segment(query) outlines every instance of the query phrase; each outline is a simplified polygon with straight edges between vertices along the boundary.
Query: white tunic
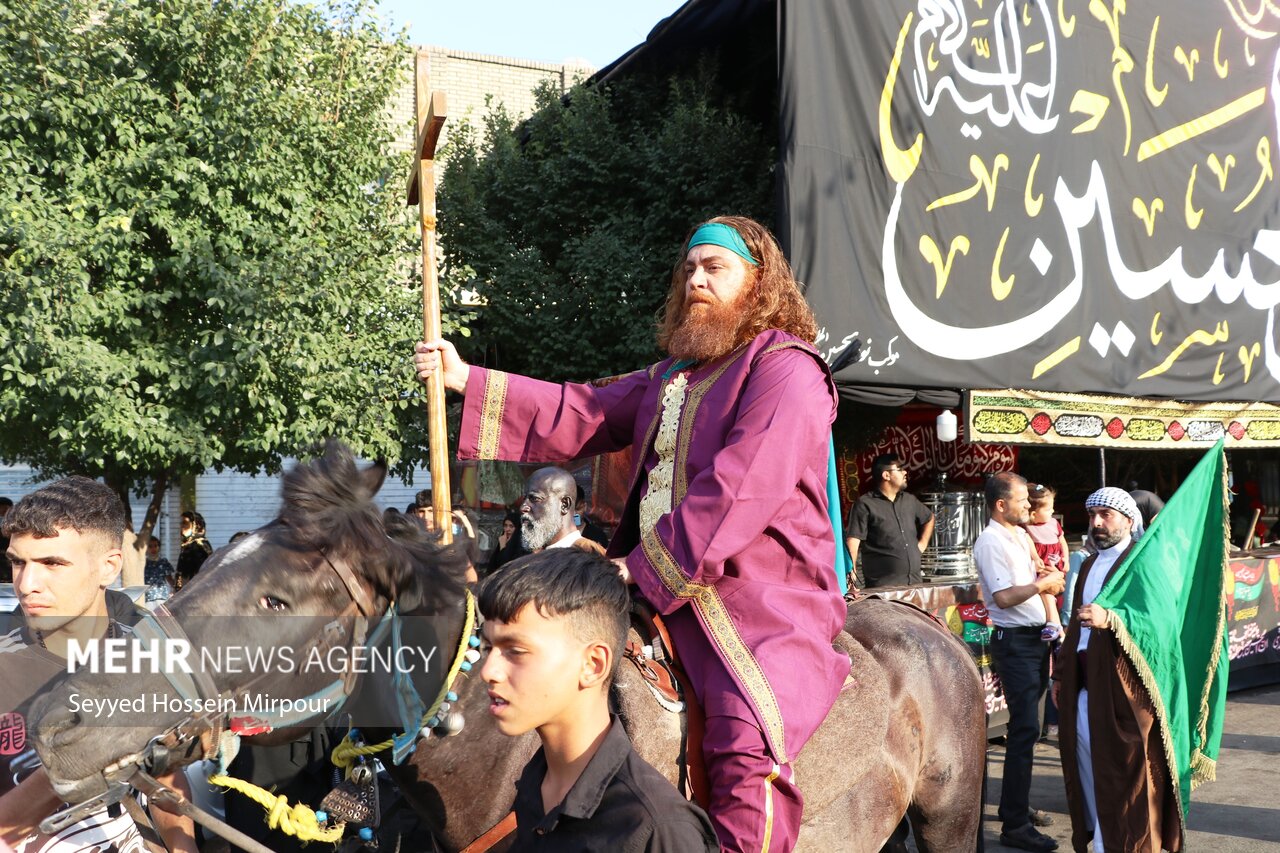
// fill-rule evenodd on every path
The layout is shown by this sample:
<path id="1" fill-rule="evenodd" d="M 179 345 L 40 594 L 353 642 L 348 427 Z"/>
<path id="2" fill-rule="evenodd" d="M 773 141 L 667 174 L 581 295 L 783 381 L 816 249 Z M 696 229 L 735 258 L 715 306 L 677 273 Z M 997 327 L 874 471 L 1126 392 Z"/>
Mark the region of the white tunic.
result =
<path id="1" fill-rule="evenodd" d="M 1093 823 L 1093 842 L 1095 851 L 1104 851 L 1101 826 L 1098 820 L 1091 759 L 1091 742 L 1089 728 L 1088 690 L 1080 690 L 1077 702 L 1077 761 L 1082 791 L 1085 801 L 1085 820 Z M 1099 551 L 1081 592 L 1080 607 L 1091 604 L 1097 597 L 1115 565 L 1130 543 L 1130 537 L 1126 536 L 1121 542 L 1111 548 Z M 1090 628 L 1081 625 L 1077 650 L 1085 650 L 1092 632 Z"/>

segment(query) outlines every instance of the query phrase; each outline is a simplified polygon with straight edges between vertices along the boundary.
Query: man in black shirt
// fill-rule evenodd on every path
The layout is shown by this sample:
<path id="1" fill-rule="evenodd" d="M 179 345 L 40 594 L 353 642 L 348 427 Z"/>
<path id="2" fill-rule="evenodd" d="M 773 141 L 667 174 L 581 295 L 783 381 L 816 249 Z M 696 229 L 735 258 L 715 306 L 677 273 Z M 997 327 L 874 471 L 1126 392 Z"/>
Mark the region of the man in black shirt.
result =
<path id="1" fill-rule="evenodd" d="M 927 546 L 934 529 L 934 515 L 906 490 L 907 473 L 899 456 L 889 454 L 878 456 L 873 462 L 871 476 L 873 487 L 855 502 L 849 521 L 847 542 L 852 560 L 855 566 L 860 546 L 863 554 L 863 574 L 866 587 L 900 586 L 921 583 L 921 554 Z"/>
<path id="2" fill-rule="evenodd" d="M 691 853 L 720 850 L 711 822 L 700 808 L 684 799 L 665 778 L 636 754 L 619 720 L 609 713 L 608 692 L 627 634 L 629 603 L 627 590 L 613 565 L 602 557 L 575 548 L 548 549 L 505 565 L 482 583 L 479 598 L 488 653 L 480 673 L 489 688 L 490 710 L 503 734 L 518 735 L 536 729 L 543 744 L 516 783 L 516 850 L 567 853 L 604 850 Z"/>

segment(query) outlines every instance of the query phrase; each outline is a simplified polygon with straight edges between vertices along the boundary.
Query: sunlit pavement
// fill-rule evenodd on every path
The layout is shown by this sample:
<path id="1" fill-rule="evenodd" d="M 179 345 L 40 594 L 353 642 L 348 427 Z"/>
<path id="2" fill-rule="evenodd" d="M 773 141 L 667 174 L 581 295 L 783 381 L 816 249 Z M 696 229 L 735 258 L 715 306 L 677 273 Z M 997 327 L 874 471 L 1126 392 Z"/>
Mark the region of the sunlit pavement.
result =
<path id="1" fill-rule="evenodd" d="M 1200 786 L 1193 795 L 1189 817 L 1186 850 L 1225 853 L 1280 852 L 1280 685 L 1229 693 L 1216 781 Z M 1055 739 L 1037 745 L 1031 797 L 1031 805 L 1053 815 L 1054 825 L 1040 829 L 1059 842 L 1059 851 L 1070 851 L 1070 825 L 1057 743 Z M 1000 824 L 997 815 L 1004 751 L 1003 744 L 993 743 L 988 751 L 989 778 L 984 819 L 987 851 L 1011 850 L 999 843 Z"/>
<path id="2" fill-rule="evenodd" d="M 1280 685 L 1229 693 L 1217 781 L 1201 786 L 1193 796 L 1186 850 L 1219 853 L 1280 853 Z M 1059 851 L 1070 851 L 1070 825 L 1056 739 L 1037 744 L 1031 800 L 1033 806 L 1053 815 L 1054 825 L 1040 829 L 1059 842 Z M 997 816 L 1004 748 L 1001 743 L 992 743 L 988 752 L 989 777 L 984 820 L 986 851 L 1011 851 L 999 842 L 1000 825 Z M 204 848 L 206 853 L 220 853 L 228 848 L 216 840 Z"/>

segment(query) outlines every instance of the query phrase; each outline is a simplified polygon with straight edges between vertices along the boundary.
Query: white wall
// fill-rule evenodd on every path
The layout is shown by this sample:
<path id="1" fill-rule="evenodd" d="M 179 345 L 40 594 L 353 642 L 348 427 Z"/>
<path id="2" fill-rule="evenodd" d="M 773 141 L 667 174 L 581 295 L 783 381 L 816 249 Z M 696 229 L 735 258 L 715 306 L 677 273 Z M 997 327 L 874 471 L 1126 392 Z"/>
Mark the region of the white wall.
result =
<path id="1" fill-rule="evenodd" d="M 281 477 L 262 474 L 255 476 L 230 471 L 219 473 L 210 471 L 196 477 L 196 509 L 205 517 L 210 543 L 216 548 L 224 546 L 235 532 L 263 526 L 274 518 L 279 506 Z M 180 494 L 176 486 L 169 489 L 154 534 L 162 541 L 162 554 L 176 562 L 180 532 Z M 402 510 L 413 501 L 417 491 L 430 487 L 431 479 L 427 469 L 415 469 L 413 487 L 405 486 L 398 478 L 389 478 L 375 499 L 379 508 L 393 507 Z M 16 501 L 45 484 L 49 481 L 31 482 L 32 472 L 27 466 L 0 466 L 0 495 Z M 137 524 L 145 517 L 149 498 L 134 499 L 131 503 L 132 517 Z M 291 459 L 285 462 L 285 469 L 291 469 L 296 461 Z"/>
<path id="2" fill-rule="evenodd" d="M 206 472 L 196 478 L 196 509 L 205 519 L 209 541 L 216 548 L 225 545 L 236 531 L 249 531 L 266 524 L 275 518 L 279 507 L 281 476 L 253 475 L 227 471 L 222 473 Z M 388 478 L 374 501 L 381 510 L 391 506 L 403 511 L 419 490 L 430 487 L 431 479 L 428 470 L 415 469 L 412 487 L 406 486 L 397 478 Z M 297 461 L 289 458 L 285 463 L 285 470 L 291 469 Z"/>
<path id="3" fill-rule="evenodd" d="M 0 466 L 0 496 L 8 497 L 16 503 L 22 497 L 38 489 L 50 481 L 32 481 L 33 474 L 28 466 Z M 171 500 L 166 500 L 153 534 L 160 538 L 162 545 L 162 552 L 172 560 L 176 559 L 178 544 L 179 530 L 176 520 L 178 514 L 176 492 L 170 491 Z M 149 498 L 136 498 L 130 502 L 132 518 L 136 524 L 140 524 L 146 513 L 149 503 Z"/>

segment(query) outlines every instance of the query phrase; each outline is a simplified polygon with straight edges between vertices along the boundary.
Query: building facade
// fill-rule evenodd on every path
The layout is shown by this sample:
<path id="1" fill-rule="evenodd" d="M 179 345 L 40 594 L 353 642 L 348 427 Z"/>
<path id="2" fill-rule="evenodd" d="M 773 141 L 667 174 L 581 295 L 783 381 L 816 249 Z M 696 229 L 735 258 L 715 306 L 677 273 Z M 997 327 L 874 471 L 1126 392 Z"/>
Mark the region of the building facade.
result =
<path id="1" fill-rule="evenodd" d="M 448 116 L 439 145 L 446 144 L 451 129 L 466 121 L 481 129 L 484 118 L 501 103 L 512 115 L 521 118 L 529 116 L 535 107 L 534 90 L 547 81 L 563 94 L 577 82 L 590 76 L 596 69 L 583 64 L 558 64 L 453 50 L 435 46 L 421 46 L 406 53 L 407 70 L 406 83 L 391 105 L 395 125 L 402 129 L 393 145 L 396 151 L 411 151 L 414 140 L 413 123 L 415 115 L 414 69 L 416 51 L 425 52 L 429 62 L 429 84 L 433 90 L 443 90 L 447 96 Z"/>

